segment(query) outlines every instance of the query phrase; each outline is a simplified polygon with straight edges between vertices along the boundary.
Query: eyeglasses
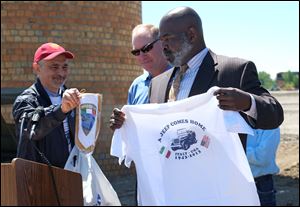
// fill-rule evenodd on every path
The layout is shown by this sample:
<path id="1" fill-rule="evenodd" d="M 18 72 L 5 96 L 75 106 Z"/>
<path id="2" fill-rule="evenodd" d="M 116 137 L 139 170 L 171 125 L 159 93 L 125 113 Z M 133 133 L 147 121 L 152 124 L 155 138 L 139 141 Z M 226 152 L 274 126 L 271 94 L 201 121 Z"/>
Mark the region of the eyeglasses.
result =
<path id="1" fill-rule="evenodd" d="M 140 49 L 136 49 L 131 51 L 131 53 L 135 56 L 139 56 L 141 51 L 144 53 L 148 53 L 151 49 L 152 50 L 154 44 L 158 41 L 160 40 L 158 39 L 157 39 L 152 42 L 147 44 Z"/>

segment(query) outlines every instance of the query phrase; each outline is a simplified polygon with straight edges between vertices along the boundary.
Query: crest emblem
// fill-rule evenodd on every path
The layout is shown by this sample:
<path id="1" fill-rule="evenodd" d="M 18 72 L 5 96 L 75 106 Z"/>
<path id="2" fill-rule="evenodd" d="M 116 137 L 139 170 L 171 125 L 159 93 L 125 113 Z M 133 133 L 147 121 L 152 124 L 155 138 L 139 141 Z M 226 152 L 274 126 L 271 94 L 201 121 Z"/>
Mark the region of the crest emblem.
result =
<path id="1" fill-rule="evenodd" d="M 81 124 L 84 134 L 87 136 L 91 130 L 95 122 L 96 114 L 96 106 L 94 104 L 86 103 L 81 105 L 80 108 L 81 114 L 80 112 L 81 120 Z"/>

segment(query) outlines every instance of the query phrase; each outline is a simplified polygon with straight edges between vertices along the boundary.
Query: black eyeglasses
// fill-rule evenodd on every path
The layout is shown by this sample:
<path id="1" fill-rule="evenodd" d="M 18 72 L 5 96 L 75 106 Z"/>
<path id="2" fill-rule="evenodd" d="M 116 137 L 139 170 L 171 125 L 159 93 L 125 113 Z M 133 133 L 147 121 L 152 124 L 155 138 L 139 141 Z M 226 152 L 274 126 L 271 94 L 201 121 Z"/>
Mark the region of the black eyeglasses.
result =
<path id="1" fill-rule="evenodd" d="M 152 51 L 153 45 L 160 39 L 157 39 L 152 42 L 147 44 L 140 49 L 136 49 L 131 51 L 131 53 L 135 56 L 139 56 L 141 51 L 144 53 L 148 53 L 151 49 Z"/>

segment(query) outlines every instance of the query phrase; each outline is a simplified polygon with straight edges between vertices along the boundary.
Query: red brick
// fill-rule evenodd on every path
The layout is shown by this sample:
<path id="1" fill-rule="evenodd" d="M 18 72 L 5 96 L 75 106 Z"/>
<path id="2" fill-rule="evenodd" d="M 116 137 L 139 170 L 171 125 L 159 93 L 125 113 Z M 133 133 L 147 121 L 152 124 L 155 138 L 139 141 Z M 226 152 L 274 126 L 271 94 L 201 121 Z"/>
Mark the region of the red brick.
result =
<path id="1" fill-rule="evenodd" d="M 108 126 L 109 117 L 111 112 L 114 107 L 126 104 L 128 88 L 135 77 L 141 74 L 142 70 L 137 66 L 134 57 L 130 56 L 131 44 L 131 29 L 136 25 L 141 23 L 141 1 L 126 2 L 118 1 L 103 1 L 95 2 L 89 1 L 59 2 L 55 1 L 51 2 L 15 1 L 3 1 L 1 4 L 1 29 L 2 33 L 1 40 L 1 88 L 24 87 L 28 87 L 33 83 L 35 76 L 32 72 L 31 66 L 34 53 L 38 46 L 47 41 L 53 41 L 61 45 L 75 54 L 75 58 L 73 62 L 71 74 L 67 82 L 68 87 L 86 88 L 90 92 L 97 92 L 103 94 L 104 98 L 103 103 L 103 113 L 101 130 L 95 153 L 95 157 L 97 160 L 97 153 L 105 153 L 106 158 L 104 171 L 109 171 L 108 174 L 119 175 L 130 172 L 123 167 L 116 167 L 117 163 L 109 155 L 109 149 L 111 141 L 112 133 Z M 12 118 L 6 114 L 7 120 Z M 3 113 L 10 113 L 7 109 Z"/>

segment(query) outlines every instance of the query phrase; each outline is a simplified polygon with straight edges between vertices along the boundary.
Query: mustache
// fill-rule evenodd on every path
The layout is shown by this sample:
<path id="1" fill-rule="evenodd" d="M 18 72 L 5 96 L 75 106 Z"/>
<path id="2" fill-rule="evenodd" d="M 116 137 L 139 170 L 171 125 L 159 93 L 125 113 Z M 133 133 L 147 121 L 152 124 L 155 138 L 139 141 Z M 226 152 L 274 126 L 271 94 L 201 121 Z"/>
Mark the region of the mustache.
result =
<path id="1" fill-rule="evenodd" d="M 60 80 L 65 80 L 66 78 L 66 76 L 57 75 L 52 78 Z"/>
<path id="2" fill-rule="evenodd" d="M 165 48 L 163 50 L 164 55 L 167 56 L 171 56 L 173 53 L 169 50 Z"/>

